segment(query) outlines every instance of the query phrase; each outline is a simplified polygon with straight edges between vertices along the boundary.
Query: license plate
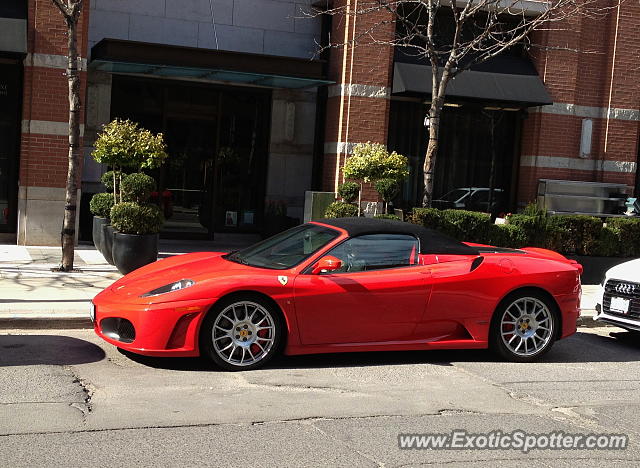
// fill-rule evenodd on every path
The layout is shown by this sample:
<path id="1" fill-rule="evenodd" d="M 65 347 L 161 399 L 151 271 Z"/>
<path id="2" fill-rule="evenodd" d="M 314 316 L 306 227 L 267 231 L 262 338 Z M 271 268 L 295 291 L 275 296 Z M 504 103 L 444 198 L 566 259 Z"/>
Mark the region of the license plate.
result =
<path id="1" fill-rule="evenodd" d="M 94 304 L 92 303 L 91 302 L 90 309 L 90 318 L 92 323 L 94 323 L 95 322 L 96 308 Z"/>
<path id="2" fill-rule="evenodd" d="M 611 311 L 621 313 L 627 314 L 629 310 L 629 299 L 626 299 L 618 297 L 612 297 L 610 307 Z"/>

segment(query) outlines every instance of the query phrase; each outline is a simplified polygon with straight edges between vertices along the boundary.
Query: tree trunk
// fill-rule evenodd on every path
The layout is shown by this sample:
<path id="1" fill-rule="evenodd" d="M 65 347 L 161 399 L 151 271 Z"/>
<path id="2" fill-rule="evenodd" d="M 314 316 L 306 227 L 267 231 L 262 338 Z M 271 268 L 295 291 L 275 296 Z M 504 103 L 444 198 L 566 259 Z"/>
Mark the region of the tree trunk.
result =
<path id="1" fill-rule="evenodd" d="M 487 211 L 491 216 L 492 220 L 494 217 L 494 213 L 492 209 L 492 205 L 494 200 L 495 170 L 496 162 L 495 137 L 495 118 L 494 111 L 490 111 L 490 125 L 491 159 L 490 169 L 489 186 L 489 195 L 488 200 Z"/>
<path id="2" fill-rule="evenodd" d="M 80 163 L 80 98 L 79 94 L 80 88 L 80 82 L 78 70 L 77 32 L 78 12 L 74 10 L 73 14 L 64 14 L 68 30 L 68 62 L 67 71 L 69 94 L 69 140 L 68 167 L 63 225 L 61 236 L 62 252 L 61 271 L 72 271 L 74 266 L 74 253 L 75 235 L 78 170 Z"/>
<path id="3" fill-rule="evenodd" d="M 423 196 L 422 205 L 426 208 L 431 207 L 433 191 L 433 175 L 437 158 L 439 142 L 439 128 L 442 109 L 441 98 L 435 98 L 432 101 L 429 113 L 429 139 L 423 167 Z"/>

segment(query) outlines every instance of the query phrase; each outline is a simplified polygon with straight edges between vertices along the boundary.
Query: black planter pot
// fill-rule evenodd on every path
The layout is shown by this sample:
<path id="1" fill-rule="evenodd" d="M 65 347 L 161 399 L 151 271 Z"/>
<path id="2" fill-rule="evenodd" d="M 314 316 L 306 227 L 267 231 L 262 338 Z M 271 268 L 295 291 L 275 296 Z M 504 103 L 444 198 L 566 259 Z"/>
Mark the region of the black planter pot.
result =
<path id="1" fill-rule="evenodd" d="M 103 227 L 103 248 L 102 252 L 101 252 L 109 264 L 114 265 L 112 254 L 112 247 L 113 243 L 114 235 L 116 231 L 114 227 L 109 224 L 105 224 Z"/>
<path id="2" fill-rule="evenodd" d="M 104 241 L 103 226 L 108 222 L 106 218 L 103 217 L 93 216 L 92 236 L 93 242 L 97 250 L 102 254 L 104 246 Z"/>
<path id="3" fill-rule="evenodd" d="M 114 263 L 118 270 L 123 274 L 127 274 L 141 267 L 157 260 L 158 252 L 158 234 L 139 235 L 135 234 L 124 234 L 116 231 L 113 240 L 112 255 Z"/>

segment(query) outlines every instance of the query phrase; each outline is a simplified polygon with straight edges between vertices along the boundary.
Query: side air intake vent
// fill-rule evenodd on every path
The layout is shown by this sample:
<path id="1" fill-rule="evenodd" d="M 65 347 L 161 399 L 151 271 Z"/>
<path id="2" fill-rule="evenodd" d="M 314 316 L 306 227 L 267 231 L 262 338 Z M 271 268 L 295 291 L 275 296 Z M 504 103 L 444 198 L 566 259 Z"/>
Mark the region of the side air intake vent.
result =
<path id="1" fill-rule="evenodd" d="M 470 272 L 471 272 L 478 268 L 482 263 L 484 259 L 484 257 L 480 256 L 476 258 L 475 258 L 472 263 L 471 265 Z"/>

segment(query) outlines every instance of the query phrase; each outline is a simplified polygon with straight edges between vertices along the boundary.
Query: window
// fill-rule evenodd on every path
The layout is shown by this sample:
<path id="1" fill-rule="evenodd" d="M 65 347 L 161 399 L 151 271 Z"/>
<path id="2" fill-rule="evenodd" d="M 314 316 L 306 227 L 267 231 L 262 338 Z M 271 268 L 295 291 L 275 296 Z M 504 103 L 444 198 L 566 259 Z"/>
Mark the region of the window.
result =
<path id="1" fill-rule="evenodd" d="M 275 269 L 286 269 L 291 268 L 304 260 L 339 236 L 339 231 L 312 224 L 305 224 L 288 230 L 247 248 L 224 256 L 228 260 L 256 267 Z"/>
<path id="2" fill-rule="evenodd" d="M 343 264 L 340 270 L 330 272 L 333 273 L 358 272 L 409 266 L 417 264 L 419 248 L 418 240 L 414 237 L 409 235 L 389 234 L 373 234 L 352 238 L 335 247 L 329 254 L 341 260 Z"/>

